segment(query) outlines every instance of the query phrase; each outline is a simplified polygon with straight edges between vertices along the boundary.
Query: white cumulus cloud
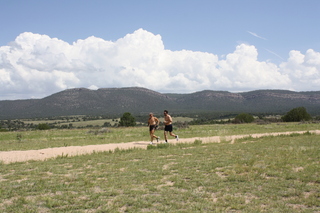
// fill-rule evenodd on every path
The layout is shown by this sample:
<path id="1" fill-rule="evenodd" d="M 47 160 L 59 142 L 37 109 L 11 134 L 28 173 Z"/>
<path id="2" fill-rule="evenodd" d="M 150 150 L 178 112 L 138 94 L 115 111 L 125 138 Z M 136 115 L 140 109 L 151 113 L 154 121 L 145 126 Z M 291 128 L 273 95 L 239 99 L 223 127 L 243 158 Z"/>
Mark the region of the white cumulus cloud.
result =
<path id="1" fill-rule="evenodd" d="M 290 51 L 288 60 L 280 64 L 280 68 L 282 72 L 288 75 L 292 82 L 292 86 L 295 90 L 302 91 L 300 90 L 307 91 L 312 91 L 320 89 L 320 53 L 310 49 L 306 51 L 306 54 L 303 54 L 299 51 L 294 50 Z"/>
<path id="2" fill-rule="evenodd" d="M 289 58 L 284 62 L 278 65 L 265 61 L 258 61 L 258 51 L 255 46 L 244 44 L 238 45 L 233 52 L 228 54 L 222 59 L 212 53 L 189 51 L 190 50 L 173 51 L 165 49 L 161 36 L 142 29 L 137 30 L 115 41 L 109 41 L 92 36 L 82 40 L 78 40 L 70 44 L 56 38 L 27 32 L 21 34 L 12 42 L 5 46 L 0 46 L 0 100 L 13 99 L 42 98 L 65 89 L 83 87 L 93 89 L 113 87 L 124 87 L 137 86 L 144 87 L 161 92 L 184 93 L 209 89 L 213 90 L 244 91 L 260 89 L 272 89 L 315 90 L 320 82 L 320 53 L 310 49 L 304 54 L 293 49 L 289 54 Z"/>

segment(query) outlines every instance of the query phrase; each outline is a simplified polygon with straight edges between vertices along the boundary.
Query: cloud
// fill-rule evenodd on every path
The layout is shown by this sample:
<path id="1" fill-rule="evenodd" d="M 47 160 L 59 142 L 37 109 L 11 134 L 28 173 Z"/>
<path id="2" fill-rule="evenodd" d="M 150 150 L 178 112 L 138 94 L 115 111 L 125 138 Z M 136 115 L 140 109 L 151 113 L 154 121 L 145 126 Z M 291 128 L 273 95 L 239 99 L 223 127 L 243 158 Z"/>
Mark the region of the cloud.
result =
<path id="1" fill-rule="evenodd" d="M 296 50 L 290 51 L 288 60 L 279 65 L 264 61 L 258 61 L 258 51 L 253 45 L 239 44 L 233 52 L 226 55 L 221 59 L 216 55 L 211 53 L 190 51 L 186 50 L 176 51 L 165 49 L 161 36 L 142 29 L 137 30 L 115 41 L 109 41 L 92 36 L 83 40 L 78 40 L 70 44 L 61 40 L 44 35 L 27 32 L 21 34 L 12 42 L 6 46 L 0 46 L 0 100 L 13 99 L 42 98 L 65 89 L 83 87 L 93 89 L 113 87 L 124 87 L 137 86 L 144 87 L 161 92 L 182 93 L 193 92 L 208 89 L 214 90 L 243 91 L 262 89 L 274 89 L 313 90 L 320 82 L 320 53 L 310 49 L 305 55 Z"/>
<path id="2" fill-rule="evenodd" d="M 253 32 L 247 31 L 248 33 L 258 38 L 265 40 L 268 40 L 265 38 L 260 36 Z"/>
<path id="3" fill-rule="evenodd" d="M 253 89 L 273 88 L 282 89 L 289 88 L 291 81 L 288 75 L 281 73 L 276 65 L 272 63 L 264 62 L 260 62 L 257 60 L 258 54 L 257 50 L 254 46 L 242 44 L 237 46 L 236 50 L 232 53 L 227 55 L 226 60 L 219 61 L 220 70 L 222 71 L 224 76 L 229 80 L 229 86 L 225 89 L 234 90 L 246 90 L 250 88 Z M 218 86 L 222 87 L 225 85 L 220 85 Z"/>
<path id="4" fill-rule="evenodd" d="M 307 50 L 305 55 L 298 51 L 294 50 L 290 51 L 289 55 L 289 59 L 285 62 L 281 63 L 279 67 L 280 67 L 281 71 L 289 76 L 292 82 L 292 87 L 296 90 L 302 90 L 306 91 L 319 90 L 320 80 L 320 53 L 310 49 Z"/>

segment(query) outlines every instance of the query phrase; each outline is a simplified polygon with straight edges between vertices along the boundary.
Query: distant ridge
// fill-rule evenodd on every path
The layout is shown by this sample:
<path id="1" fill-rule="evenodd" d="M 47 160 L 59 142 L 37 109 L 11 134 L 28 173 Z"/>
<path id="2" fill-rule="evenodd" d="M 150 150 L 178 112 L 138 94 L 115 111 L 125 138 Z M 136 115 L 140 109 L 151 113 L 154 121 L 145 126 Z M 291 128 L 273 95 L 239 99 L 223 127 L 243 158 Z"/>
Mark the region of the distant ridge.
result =
<path id="1" fill-rule="evenodd" d="M 242 112 L 255 113 L 276 113 L 283 114 L 293 108 L 302 106 L 306 108 L 311 115 L 320 115 L 320 91 L 308 92 L 296 92 L 284 90 L 260 90 L 248 92 L 234 93 L 223 91 L 217 91 L 207 90 L 186 94 L 165 94 L 139 87 L 128 87 L 124 88 L 104 88 L 96 90 L 92 90 L 84 88 L 68 89 L 51 95 L 41 99 L 13 100 L 0 101 L 0 119 L 9 119 L 60 116 L 81 115 L 120 115 L 125 112 L 129 112 L 133 114 L 140 115 L 146 114 L 150 112 L 161 112 L 165 109 L 180 114 L 189 113 L 212 112 L 221 112 L 238 113 Z"/>

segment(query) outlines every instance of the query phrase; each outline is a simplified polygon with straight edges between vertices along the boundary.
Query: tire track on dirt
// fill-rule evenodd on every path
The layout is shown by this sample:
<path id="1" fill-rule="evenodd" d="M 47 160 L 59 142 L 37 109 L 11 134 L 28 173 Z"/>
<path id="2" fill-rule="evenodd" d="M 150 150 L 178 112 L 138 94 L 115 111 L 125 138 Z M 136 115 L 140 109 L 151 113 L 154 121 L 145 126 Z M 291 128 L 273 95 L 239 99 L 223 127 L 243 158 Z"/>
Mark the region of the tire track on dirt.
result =
<path id="1" fill-rule="evenodd" d="M 146 149 L 150 142 L 142 141 L 136 141 L 136 142 L 105 144 L 98 145 L 76 146 L 63 147 L 49 148 L 36 150 L 14 151 L 0 151 L 0 162 L 7 164 L 17 162 L 23 162 L 32 160 L 41 161 L 48 159 L 55 158 L 61 156 L 74 156 L 94 153 L 95 152 L 113 151 L 116 149 L 124 149 L 137 148 Z M 248 137 L 258 138 L 261 137 L 270 136 L 289 135 L 294 133 L 297 134 L 303 134 L 309 132 L 315 134 L 320 134 L 320 130 L 314 130 L 310 131 L 302 131 L 280 132 L 268 133 L 248 134 L 240 135 L 222 136 L 204 137 L 182 138 L 178 141 L 174 140 L 176 139 L 169 140 L 169 144 L 184 143 L 192 143 L 196 140 L 200 140 L 204 143 L 219 143 L 222 141 L 230 141 L 232 144 L 237 139 Z"/>

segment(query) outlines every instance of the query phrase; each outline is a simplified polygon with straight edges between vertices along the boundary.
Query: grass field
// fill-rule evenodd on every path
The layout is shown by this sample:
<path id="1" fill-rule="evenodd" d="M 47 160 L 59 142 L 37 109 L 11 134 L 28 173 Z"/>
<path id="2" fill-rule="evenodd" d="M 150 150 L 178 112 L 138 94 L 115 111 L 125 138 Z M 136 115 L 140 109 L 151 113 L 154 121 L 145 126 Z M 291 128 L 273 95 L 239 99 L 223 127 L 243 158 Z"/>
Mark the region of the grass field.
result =
<path id="1" fill-rule="evenodd" d="M 41 124 L 43 123 L 59 125 L 67 125 L 72 124 L 72 126 L 76 128 L 80 127 L 93 126 L 93 127 L 98 126 L 103 126 L 107 121 L 112 126 L 119 123 L 120 119 L 121 118 L 117 118 L 115 119 L 99 119 L 93 120 L 79 121 L 75 121 L 75 119 L 64 120 L 60 119 L 50 120 L 46 119 L 42 120 L 32 120 L 28 119 L 22 120 L 25 124 L 31 124 L 31 123 L 35 125 Z M 174 121 L 183 122 L 189 122 L 193 120 L 193 118 L 183 117 L 173 117 Z M 146 124 L 148 120 L 148 115 L 146 118 L 145 124 Z M 162 120 L 164 119 L 159 117 L 160 121 L 164 121 Z M 138 124 L 140 124 L 139 121 Z"/>
<path id="2" fill-rule="evenodd" d="M 84 129 L 61 129 L 31 131 L 13 132 L 0 132 L 0 151 L 23 150 L 38 149 L 69 146 L 77 146 L 99 144 L 118 143 L 136 141 L 149 141 L 149 136 L 148 127 L 133 127 L 129 128 L 116 128 Z M 306 131 L 311 130 L 320 129 L 320 124 L 279 123 L 265 125 L 249 124 L 236 125 L 232 124 L 226 125 L 197 125 L 184 129 L 174 129 L 174 132 L 182 138 L 221 136 L 258 133 L 277 132 L 281 132 L 302 130 Z M 160 130 L 155 133 L 163 139 L 163 131 Z"/>
<path id="3" fill-rule="evenodd" d="M 307 133 L 302 135 L 294 134 L 286 136 L 238 139 L 233 145 L 228 142 L 204 144 L 196 140 L 194 144 L 186 144 L 149 146 L 147 150 L 138 149 L 120 150 L 73 157 L 61 156 L 55 159 L 7 164 L 0 164 L 0 212 L 320 212 L 320 136 Z M 71 144 L 115 142 L 148 139 L 147 128 L 113 129 L 111 133 L 93 134 L 78 130 L 59 130 L 23 132 L 21 141 L 17 141 L 15 133 L 1 133 L 1 144 L 7 150 L 12 149 L 14 143 L 26 144 L 24 149 L 39 148 L 41 143 L 46 143 L 46 146 L 55 146 L 60 140 Z M 282 125 L 273 124 L 267 125 L 222 125 L 192 126 L 187 129 L 175 130 L 182 137 L 202 137 L 206 136 L 243 134 L 320 129 L 318 124 L 292 124 Z"/>

